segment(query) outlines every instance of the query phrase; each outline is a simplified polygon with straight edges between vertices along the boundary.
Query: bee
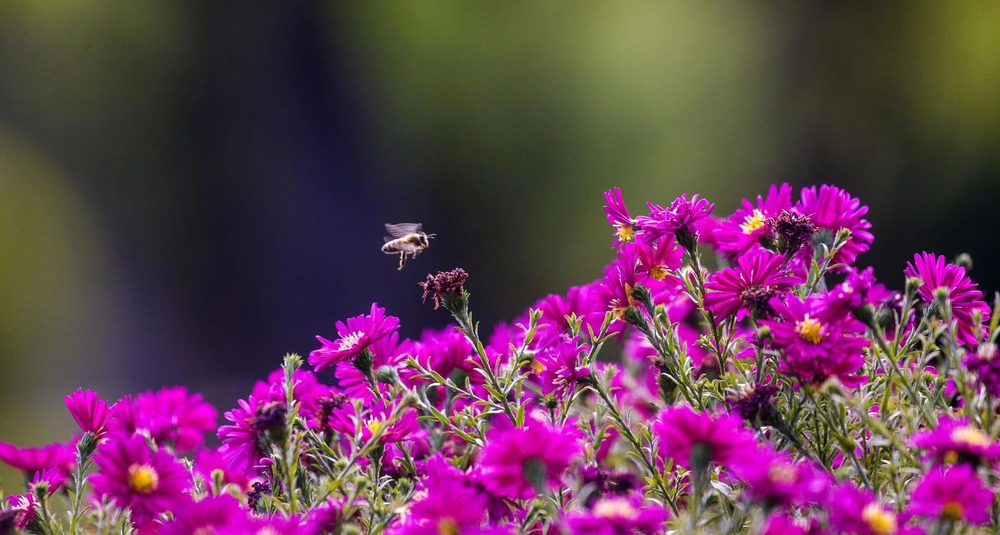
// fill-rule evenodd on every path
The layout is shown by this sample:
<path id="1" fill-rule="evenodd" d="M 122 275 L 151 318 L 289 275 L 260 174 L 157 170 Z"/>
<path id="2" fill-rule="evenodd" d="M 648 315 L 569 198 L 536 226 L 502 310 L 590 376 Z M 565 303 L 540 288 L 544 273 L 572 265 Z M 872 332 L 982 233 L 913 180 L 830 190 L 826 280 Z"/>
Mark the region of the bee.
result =
<path id="1" fill-rule="evenodd" d="M 398 270 L 403 270 L 408 255 L 413 258 L 429 247 L 429 239 L 434 238 L 436 234 L 428 234 L 423 232 L 421 223 L 402 223 L 398 224 L 384 224 L 389 235 L 385 237 L 385 242 L 381 249 L 386 254 L 400 254 L 400 261 Z"/>

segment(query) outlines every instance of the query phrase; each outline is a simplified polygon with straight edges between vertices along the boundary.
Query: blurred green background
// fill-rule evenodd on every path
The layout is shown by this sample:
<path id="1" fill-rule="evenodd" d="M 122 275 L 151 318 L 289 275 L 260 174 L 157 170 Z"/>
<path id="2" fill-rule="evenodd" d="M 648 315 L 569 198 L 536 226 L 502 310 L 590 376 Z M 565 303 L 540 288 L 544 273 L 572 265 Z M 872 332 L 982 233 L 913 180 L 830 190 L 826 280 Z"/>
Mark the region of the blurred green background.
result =
<path id="1" fill-rule="evenodd" d="M 147 2 L 7 0 L 0 7 L 0 438 L 26 446 L 67 439 L 74 430 L 61 397 L 82 385 L 112 400 L 124 394 L 179 383 L 203 394 L 224 412 L 288 352 L 309 353 L 316 334 L 334 335 L 334 321 L 366 311 L 373 299 L 401 318 L 405 336 L 446 322 L 444 314 L 420 303 L 417 283 L 429 272 L 461 266 L 469 272 L 474 309 L 484 327 L 517 314 L 541 296 L 598 278 L 612 254 L 601 192 L 620 185 L 634 213 L 648 200 L 664 205 L 681 193 L 699 193 L 717 203 L 716 215 L 725 215 L 773 182 L 841 185 L 870 206 L 875 244 L 860 260 L 891 286 L 900 287 L 904 264 L 915 252 L 972 253 L 977 265 L 972 275 L 990 293 L 999 288 L 996 207 L 1000 194 L 1000 3 L 964 2 L 847 3 L 587 2 Z M 402 272 L 380 250 L 384 222 L 420 221 L 439 238 Z M 18 479 L 0 470 L 5 490 Z"/>

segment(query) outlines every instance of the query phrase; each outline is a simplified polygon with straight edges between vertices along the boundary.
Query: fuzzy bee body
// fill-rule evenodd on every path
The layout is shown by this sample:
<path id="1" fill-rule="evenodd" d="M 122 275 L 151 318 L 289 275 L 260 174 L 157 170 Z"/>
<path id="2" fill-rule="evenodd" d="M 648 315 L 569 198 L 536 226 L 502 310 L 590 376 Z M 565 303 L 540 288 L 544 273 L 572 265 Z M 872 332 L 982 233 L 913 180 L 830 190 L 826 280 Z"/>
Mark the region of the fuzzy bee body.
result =
<path id="1" fill-rule="evenodd" d="M 399 224 L 384 224 L 389 235 L 385 237 L 385 242 L 381 249 L 386 254 L 400 254 L 400 261 L 398 270 L 402 270 L 405 265 L 408 254 L 412 259 L 429 247 L 429 239 L 436 235 L 423 232 L 421 223 L 401 223 Z"/>

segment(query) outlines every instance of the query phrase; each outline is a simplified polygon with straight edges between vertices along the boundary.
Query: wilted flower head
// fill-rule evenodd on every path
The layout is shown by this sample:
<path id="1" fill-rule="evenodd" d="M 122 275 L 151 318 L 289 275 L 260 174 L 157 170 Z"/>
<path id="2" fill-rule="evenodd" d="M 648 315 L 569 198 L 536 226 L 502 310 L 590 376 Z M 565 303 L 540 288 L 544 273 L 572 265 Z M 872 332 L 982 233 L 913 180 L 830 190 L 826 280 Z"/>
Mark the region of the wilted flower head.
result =
<path id="1" fill-rule="evenodd" d="M 989 307 L 982 299 L 982 292 L 977 289 L 977 285 L 967 276 L 965 268 L 946 262 L 943 256 L 925 252 L 914 256 L 914 262 L 908 262 L 904 274 L 908 277 L 917 277 L 924 282 L 917 290 L 918 295 L 927 303 L 934 303 L 935 293 L 940 289 L 946 292 L 951 305 L 952 314 L 957 323 L 957 339 L 960 343 L 972 345 L 978 343 L 982 336 L 982 327 L 977 327 L 974 314 L 978 313 L 980 324 L 988 323 L 991 312 Z"/>
<path id="2" fill-rule="evenodd" d="M 984 524 L 989 521 L 990 516 L 989 509 L 993 502 L 993 493 L 983 485 L 982 481 L 973 469 L 967 465 L 957 465 L 949 468 L 941 467 L 932 468 L 917 485 L 912 494 L 908 510 L 912 514 L 925 517 L 955 521 L 963 520 L 970 524 Z"/>
<path id="3" fill-rule="evenodd" d="M 186 493 L 191 485 L 190 475 L 183 465 L 164 450 L 152 451 L 140 434 L 110 433 L 93 458 L 98 471 L 91 477 L 95 495 L 115 502 L 118 507 L 130 509 L 132 521 L 141 527 L 151 522 L 162 512 L 172 510 L 189 498 Z"/>
<path id="4" fill-rule="evenodd" d="M 769 230 L 774 236 L 774 246 L 779 252 L 789 255 L 796 253 L 805 245 L 810 243 L 813 235 L 818 228 L 809 217 L 794 211 L 783 210 L 775 217 L 767 220 Z"/>
<path id="5" fill-rule="evenodd" d="M 385 309 L 379 307 L 373 302 L 370 314 L 348 318 L 346 323 L 338 321 L 336 325 L 339 338 L 334 342 L 317 335 L 317 339 L 321 342 L 322 347 L 311 352 L 308 361 L 318 372 L 342 362 L 352 361 L 358 357 L 365 348 L 399 328 L 399 318 L 385 315 Z"/>
<path id="6" fill-rule="evenodd" d="M 528 419 L 523 428 L 495 428 L 488 433 L 486 445 L 481 452 L 479 480 L 491 493 L 510 498 L 533 498 L 537 493 L 560 484 L 562 474 L 580 453 L 581 448 L 574 434 L 566 430 L 553 427 L 534 419 Z"/>
<path id="7" fill-rule="evenodd" d="M 435 275 L 428 274 L 426 281 L 417 284 L 423 289 L 422 303 L 430 295 L 434 303 L 434 309 L 437 310 L 441 303 L 442 298 L 448 294 L 460 294 L 463 290 L 463 286 L 468 278 L 468 274 L 461 268 L 456 268 L 447 272 L 439 272 Z"/>

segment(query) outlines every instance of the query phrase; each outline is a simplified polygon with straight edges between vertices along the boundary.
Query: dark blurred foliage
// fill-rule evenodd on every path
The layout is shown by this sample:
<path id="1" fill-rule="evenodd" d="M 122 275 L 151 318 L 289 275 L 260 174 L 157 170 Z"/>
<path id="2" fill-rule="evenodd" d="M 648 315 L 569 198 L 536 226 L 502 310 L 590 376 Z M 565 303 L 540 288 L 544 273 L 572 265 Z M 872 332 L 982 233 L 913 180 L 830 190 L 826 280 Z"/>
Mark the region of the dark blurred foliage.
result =
<path id="1" fill-rule="evenodd" d="M 224 412 L 288 352 L 307 353 L 316 347 L 314 334 L 335 335 L 334 321 L 365 312 L 374 300 L 402 319 L 405 336 L 446 324 L 445 314 L 420 303 L 417 284 L 427 273 L 463 266 L 482 327 L 515 316 L 541 296 L 598 278 L 610 255 L 611 234 L 601 211 L 603 190 L 620 185 L 634 212 L 647 200 L 665 204 L 681 193 L 699 193 L 717 203 L 716 215 L 724 215 L 774 182 L 841 185 L 870 206 L 876 242 L 862 258 L 888 285 L 900 287 L 904 263 L 916 252 L 971 253 L 977 265 L 972 275 L 990 293 L 1000 288 L 994 205 L 1000 198 L 1000 3 L 606 3 L 428 2 L 280 3 L 55 1 L 0 2 L 0 364 L 5 439 L 25 444 L 64 438 L 70 428 L 60 397 L 81 385 L 109 397 L 177 383 L 202 392 Z M 430 250 L 397 273 L 395 259 L 380 253 L 384 222 L 419 221 L 438 236 Z"/>

